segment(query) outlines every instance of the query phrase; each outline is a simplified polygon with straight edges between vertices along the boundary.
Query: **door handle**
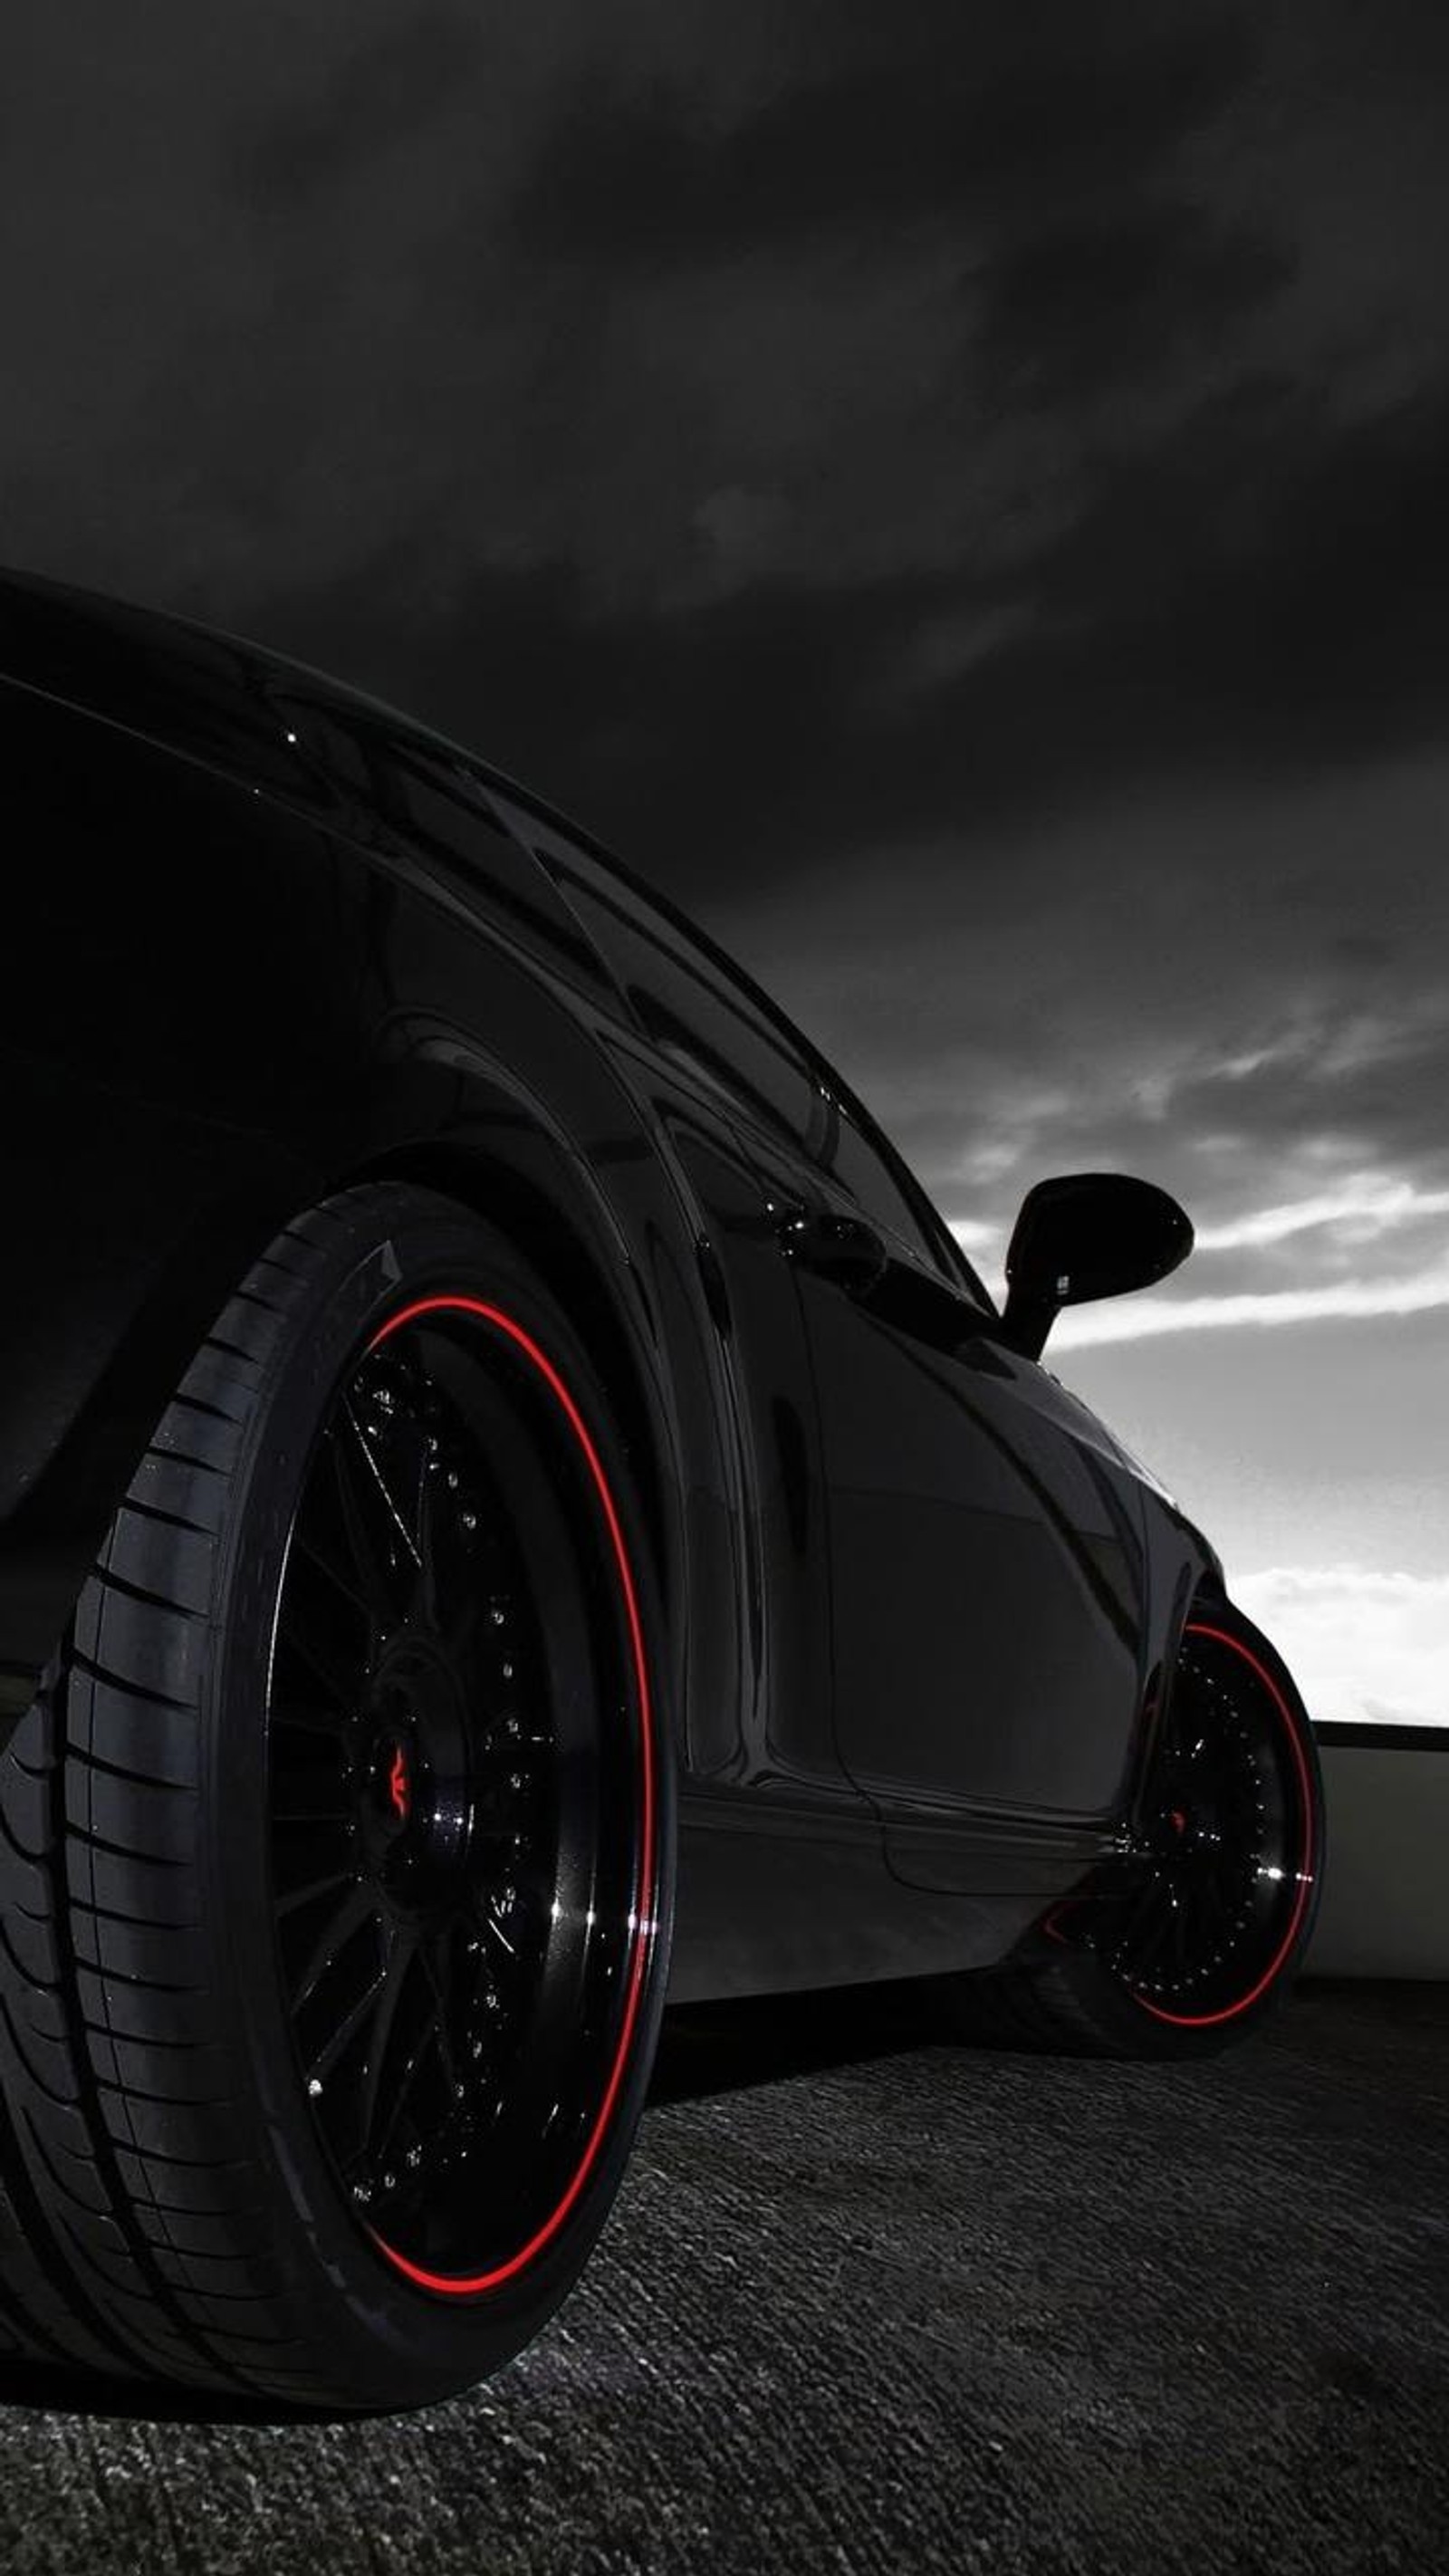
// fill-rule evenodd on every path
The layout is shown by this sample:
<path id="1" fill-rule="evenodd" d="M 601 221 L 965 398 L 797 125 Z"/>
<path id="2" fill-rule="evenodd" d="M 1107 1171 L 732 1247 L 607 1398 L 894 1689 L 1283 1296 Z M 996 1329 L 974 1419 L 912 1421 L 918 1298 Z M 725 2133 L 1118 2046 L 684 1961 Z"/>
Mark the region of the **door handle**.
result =
<path id="1" fill-rule="evenodd" d="M 862 1300 L 883 1280 L 891 1261 L 884 1238 L 872 1224 L 862 1218 L 825 1211 L 793 1208 L 777 1223 L 777 1237 L 787 1258 Z"/>

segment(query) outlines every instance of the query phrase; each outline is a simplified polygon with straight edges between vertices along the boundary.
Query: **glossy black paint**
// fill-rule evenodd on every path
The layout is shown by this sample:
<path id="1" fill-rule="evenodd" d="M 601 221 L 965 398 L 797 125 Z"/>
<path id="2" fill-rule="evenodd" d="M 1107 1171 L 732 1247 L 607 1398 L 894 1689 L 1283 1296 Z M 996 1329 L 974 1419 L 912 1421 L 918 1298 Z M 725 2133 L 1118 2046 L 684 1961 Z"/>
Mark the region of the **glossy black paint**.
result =
<path id="1" fill-rule="evenodd" d="M 313 673 L 227 639 L 39 582 L 0 580 L 0 720 L 7 816 L 0 1325 L 0 1725 L 23 1710 L 150 1427 L 235 1279 L 289 1215 L 350 1180 L 385 1171 L 435 1182 L 519 1234 L 599 1365 L 639 1484 L 672 1645 L 664 1683 L 681 1783 L 680 1883 L 672 1992 L 691 1996 L 987 1963 L 1026 1939 L 1053 1899 L 1131 1871 L 1134 1805 L 1155 1695 L 1194 1595 L 1222 1581 L 1209 1545 L 1094 1417 L 1020 1349 L 911 1175 L 834 1071 L 712 943 L 565 820 L 449 743 Z"/>

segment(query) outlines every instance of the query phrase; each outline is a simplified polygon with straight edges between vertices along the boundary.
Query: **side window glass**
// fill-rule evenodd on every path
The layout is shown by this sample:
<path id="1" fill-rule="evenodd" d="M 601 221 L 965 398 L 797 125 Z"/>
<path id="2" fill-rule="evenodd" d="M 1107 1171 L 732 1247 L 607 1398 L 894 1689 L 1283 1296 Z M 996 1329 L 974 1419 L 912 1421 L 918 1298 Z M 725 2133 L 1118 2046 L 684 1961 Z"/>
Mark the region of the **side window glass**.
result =
<path id="1" fill-rule="evenodd" d="M 300 753 L 321 762 L 339 788 L 385 818 L 391 827 L 438 854 L 464 864 L 475 862 L 480 845 L 508 837 L 481 781 L 475 780 L 463 760 L 386 724 L 363 708 L 326 700 L 293 688 L 275 697 L 275 705 Z"/>
<path id="2" fill-rule="evenodd" d="M 576 987 L 596 998 L 606 981 L 596 953 L 558 897 L 548 874 L 500 813 L 487 781 L 476 773 L 463 753 L 416 739 L 360 710 L 294 699 L 299 734 L 324 759 L 333 778 L 357 797 L 357 823 L 364 841 L 405 849 L 422 859 L 431 875 L 465 894 L 470 910 L 545 953 L 551 965 Z"/>
<path id="3" fill-rule="evenodd" d="M 828 1067 L 748 987 L 748 983 L 641 889 L 565 841 L 560 834 L 504 805 L 516 830 L 528 830 L 531 844 L 600 950 L 642 1022 L 663 1052 L 676 1052 L 693 1070 L 788 1141 L 914 1257 L 992 1312 L 991 1300 L 911 1173 L 870 1122 L 834 1094 Z"/>
<path id="4" fill-rule="evenodd" d="M 940 1257 L 903 1189 L 884 1160 L 843 1107 L 832 1100 L 830 1123 L 820 1161 L 867 1215 L 909 1248 L 916 1257 L 937 1269 Z"/>
<path id="5" fill-rule="evenodd" d="M 480 841 L 486 843 L 502 835 L 502 828 L 476 791 L 471 791 L 464 773 L 411 752 L 390 764 L 396 794 L 412 835 L 448 857 L 476 864 Z"/>
<path id="6" fill-rule="evenodd" d="M 460 763 L 359 720 L 345 728 L 350 768 L 365 785 L 368 796 L 396 828 L 427 849 L 465 867 L 477 867 L 481 850 L 488 851 L 509 837 L 481 787 Z M 343 729 L 334 723 L 328 745 L 335 759 Z"/>
<path id="7" fill-rule="evenodd" d="M 892 1234 L 919 1259 L 992 1311 L 984 1288 L 920 1186 L 888 1141 L 867 1131 L 844 1104 L 831 1101 L 833 1114 L 822 1162 L 866 1214 Z"/>
<path id="8" fill-rule="evenodd" d="M 369 800 L 375 792 L 374 766 L 369 757 L 365 740 L 356 727 L 341 719 L 332 707 L 290 686 L 276 694 L 274 702 L 289 739 L 310 768 L 321 770 L 330 784 L 346 800 Z"/>
<path id="9" fill-rule="evenodd" d="M 555 847 L 539 852 L 613 970 L 638 1018 L 657 1042 L 808 1153 L 816 1151 L 825 1127 L 825 1104 L 810 1068 L 751 995 L 668 914 L 654 911 L 629 885 L 590 864 L 585 853 L 562 858 Z"/>

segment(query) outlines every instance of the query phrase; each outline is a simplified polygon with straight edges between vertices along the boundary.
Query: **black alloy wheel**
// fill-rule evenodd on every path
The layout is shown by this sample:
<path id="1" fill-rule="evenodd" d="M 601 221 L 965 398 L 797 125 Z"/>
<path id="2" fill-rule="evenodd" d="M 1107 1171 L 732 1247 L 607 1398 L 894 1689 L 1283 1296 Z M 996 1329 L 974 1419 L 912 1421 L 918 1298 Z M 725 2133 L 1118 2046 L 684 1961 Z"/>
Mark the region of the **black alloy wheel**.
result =
<path id="1" fill-rule="evenodd" d="M 339 2182 L 380 2252 L 405 2276 L 437 2293 L 477 2295 L 510 2276 L 564 2221 L 601 2140 L 631 2039 L 648 1952 L 637 1931 L 636 1863 L 646 1887 L 654 1877 L 655 1795 L 647 1727 L 634 1745 L 623 1723 L 600 1736 L 588 1685 L 597 1603 L 569 1581 L 570 1523 L 613 1509 L 594 1447 L 560 1376 L 510 1314 L 456 1294 L 406 1303 L 382 1326 L 333 1400 L 309 1464 L 290 1537 L 279 1603 L 268 1706 L 271 1881 L 278 1950 L 300 2073 Z M 647 1691 L 632 1576 L 620 1538 L 615 1563 L 641 1694 Z"/>
<path id="2" fill-rule="evenodd" d="M 1186 1623 L 1167 1687 L 1150 1713 L 1145 1770 L 1137 1802 L 1130 1875 L 1117 1871 L 1107 1886 L 1087 1884 L 1055 1902 L 1027 1937 L 1019 1957 L 1001 1969 L 947 1980 L 944 2001 L 953 2026 L 969 2037 L 1038 2049 L 1169 2059 L 1213 2054 L 1243 2036 L 1284 2000 L 1307 1950 L 1321 1893 L 1325 1840 L 1321 1775 L 1309 1715 L 1280 1655 L 1234 1604 L 1216 1598 L 1200 1602 Z"/>
<path id="3" fill-rule="evenodd" d="M 167 1407 L 84 1591 L 67 1642 L 0 1766 L 0 2332 L 30 2358 L 345 2409 L 424 2403 L 471 2383 L 521 2349 L 567 2294 L 608 2214 L 644 2098 L 664 1991 L 672 1894 L 673 1772 L 662 1700 L 663 1616 L 630 1461 L 589 1354 L 544 1280 L 499 1230 L 427 1189 L 377 1182 L 345 1191 L 287 1226 L 234 1294 Z"/>
<path id="4" fill-rule="evenodd" d="M 1091 1935 L 1097 1955 L 1139 2008 L 1171 2030 L 1206 2033 L 1240 2019 L 1267 1997 L 1297 1952 L 1319 1874 L 1321 1831 L 1310 1731 L 1260 1652 L 1232 1625 L 1204 1612 L 1187 1623 L 1152 1759 L 1140 1831 L 1147 1852 L 1141 1885 Z"/>

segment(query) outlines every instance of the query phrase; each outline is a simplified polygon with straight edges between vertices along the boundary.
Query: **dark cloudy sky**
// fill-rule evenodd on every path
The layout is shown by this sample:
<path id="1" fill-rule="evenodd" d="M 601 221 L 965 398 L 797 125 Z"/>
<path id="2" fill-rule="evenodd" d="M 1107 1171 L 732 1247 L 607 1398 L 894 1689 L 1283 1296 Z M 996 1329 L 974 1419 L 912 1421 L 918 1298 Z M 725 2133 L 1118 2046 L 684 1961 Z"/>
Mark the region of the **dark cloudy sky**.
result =
<path id="1" fill-rule="evenodd" d="M 778 993 L 888 1123 L 989 1278 L 1029 1180 L 1083 1165 L 1144 1171 L 1189 1204 L 1201 1249 L 1169 1290 L 1068 1318 L 1049 1352 L 1217 1536 L 1237 1590 L 1285 1643 L 1320 1714 L 1449 1716 L 1449 867 L 1449 15 L 1404 1 L 962 7 L 959 0 L 557 0 L 123 9 L 77 0 L 4 34 L 0 558 L 211 619 L 334 669 L 442 726 L 575 811 L 686 904 Z"/>

